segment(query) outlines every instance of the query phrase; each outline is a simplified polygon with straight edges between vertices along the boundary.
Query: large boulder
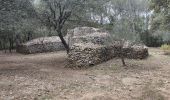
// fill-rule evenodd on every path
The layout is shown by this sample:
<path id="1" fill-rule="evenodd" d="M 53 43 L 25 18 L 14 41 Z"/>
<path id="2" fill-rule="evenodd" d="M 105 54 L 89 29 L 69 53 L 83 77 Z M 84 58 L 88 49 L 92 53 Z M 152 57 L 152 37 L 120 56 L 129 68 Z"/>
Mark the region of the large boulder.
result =
<path id="1" fill-rule="evenodd" d="M 52 37 L 45 37 L 34 39 L 25 43 L 21 44 L 22 45 L 17 46 L 17 50 L 15 50 L 19 53 L 28 54 L 40 53 L 47 52 L 52 52 L 56 51 L 65 50 L 65 49 L 59 37 L 58 36 L 54 36 Z"/>

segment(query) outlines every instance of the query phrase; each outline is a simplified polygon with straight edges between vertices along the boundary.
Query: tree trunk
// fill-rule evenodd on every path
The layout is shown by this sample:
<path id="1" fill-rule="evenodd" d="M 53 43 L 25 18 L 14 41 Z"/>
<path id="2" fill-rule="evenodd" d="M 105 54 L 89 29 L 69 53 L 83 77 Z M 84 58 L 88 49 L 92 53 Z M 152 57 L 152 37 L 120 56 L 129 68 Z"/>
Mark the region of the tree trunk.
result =
<path id="1" fill-rule="evenodd" d="M 6 45 L 7 44 L 3 43 L 3 48 L 5 51 L 6 54 Z"/>
<path id="2" fill-rule="evenodd" d="M 61 40 L 61 41 L 65 48 L 67 52 L 68 55 L 70 49 L 68 45 L 63 37 L 62 33 L 60 31 L 59 33 L 59 37 Z"/>
<path id="3" fill-rule="evenodd" d="M 27 38 L 27 41 L 30 41 L 32 37 L 32 35 L 29 31 Z"/>
<path id="4" fill-rule="evenodd" d="M 127 66 L 126 65 L 124 58 L 124 53 L 123 49 L 124 41 L 121 41 L 121 52 L 120 56 L 122 63 L 123 66 Z"/>
<path id="5" fill-rule="evenodd" d="M 5 52 L 6 54 L 6 42 L 7 44 L 6 39 L 5 37 L 3 40 L 3 49 Z"/>
<path id="6" fill-rule="evenodd" d="M 124 61 L 124 56 L 121 56 L 121 59 L 123 66 L 126 66 L 125 59 Z"/>
<path id="7" fill-rule="evenodd" d="M 12 40 L 13 39 L 9 38 L 9 52 L 12 53 Z"/>
<path id="8" fill-rule="evenodd" d="M 14 41 L 12 39 L 12 45 L 11 46 L 13 51 L 14 47 Z"/>
<path id="9" fill-rule="evenodd" d="M 4 49 L 3 48 L 1 40 L 0 43 L 0 50 Z"/>

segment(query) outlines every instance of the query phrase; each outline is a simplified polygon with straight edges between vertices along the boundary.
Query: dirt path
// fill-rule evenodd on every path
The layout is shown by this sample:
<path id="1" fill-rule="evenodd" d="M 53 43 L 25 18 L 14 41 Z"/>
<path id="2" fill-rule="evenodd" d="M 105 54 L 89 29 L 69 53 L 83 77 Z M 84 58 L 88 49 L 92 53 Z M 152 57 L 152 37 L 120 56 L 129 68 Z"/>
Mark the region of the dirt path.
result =
<path id="1" fill-rule="evenodd" d="M 128 67 L 120 67 L 121 63 L 119 59 L 114 59 L 102 64 L 93 67 L 85 70 L 75 70 L 64 68 L 66 61 L 66 54 L 63 52 L 52 53 L 42 54 L 26 55 L 14 54 L 8 54 L 0 53 L 0 100 L 170 100 L 170 56 L 165 56 L 162 51 L 158 49 L 150 48 L 150 57 L 145 60 L 126 60 Z"/>

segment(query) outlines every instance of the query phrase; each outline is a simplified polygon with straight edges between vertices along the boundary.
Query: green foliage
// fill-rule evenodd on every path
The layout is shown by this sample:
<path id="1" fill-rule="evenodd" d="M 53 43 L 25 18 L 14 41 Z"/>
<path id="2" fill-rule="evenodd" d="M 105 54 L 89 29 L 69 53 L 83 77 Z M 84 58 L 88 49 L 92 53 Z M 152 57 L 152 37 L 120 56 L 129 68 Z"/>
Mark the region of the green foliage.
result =
<path id="1" fill-rule="evenodd" d="M 147 31 L 144 32 L 140 34 L 140 38 L 143 43 L 149 47 L 160 47 L 163 43 L 163 41 L 162 36 L 157 35 L 159 36 L 154 36 Z"/>
<path id="2" fill-rule="evenodd" d="M 143 31 L 148 29 L 148 22 L 149 24 L 148 16 L 149 18 L 148 9 L 148 4 L 147 0 L 140 0 L 142 1 L 136 0 L 111 0 L 111 5 L 108 11 L 107 15 L 109 16 L 109 23 L 106 25 L 105 26 L 106 29 L 110 31 L 117 37 L 121 39 L 129 40 L 134 41 L 139 41 L 139 33 L 141 33 Z"/>
<path id="3" fill-rule="evenodd" d="M 29 33 L 33 33 L 33 32 L 37 25 L 35 24 L 36 22 L 34 19 L 34 24 L 32 23 L 33 21 L 31 20 L 35 18 L 35 14 L 34 9 L 30 0 L 0 0 L 0 34 L 0 41 L 1 41 L 0 45 L 1 45 L 0 47 L 5 49 L 10 48 L 12 49 L 16 44 L 15 45 L 17 35 L 21 35 L 23 38 L 23 40 L 26 40 L 26 35 Z"/>
<path id="4" fill-rule="evenodd" d="M 163 44 L 161 47 L 161 49 L 166 50 L 170 50 L 170 45 L 167 44 Z"/>
<path id="5" fill-rule="evenodd" d="M 166 44 L 165 44 L 161 46 L 161 49 L 165 51 L 163 52 L 167 55 L 170 55 L 170 45 Z"/>
<path id="6" fill-rule="evenodd" d="M 104 28 L 114 34 L 116 38 L 135 41 L 140 41 L 140 40 L 148 46 L 160 46 L 164 40 L 168 41 L 169 40 L 168 36 L 170 27 L 170 0 L 110 0 L 36 0 L 39 1 L 35 4 L 32 2 L 35 0 L 0 0 L 0 48 L 4 48 L 4 44 L 6 44 L 6 49 L 9 45 L 9 40 L 15 41 L 17 36 L 19 35 L 21 39 L 21 43 L 31 39 L 44 36 L 51 36 L 58 35 L 56 31 L 57 27 L 61 29 L 62 36 L 66 35 L 68 29 L 73 29 L 71 28 L 82 26 L 86 26 L 100 28 Z M 151 18 L 151 33 L 144 31 L 149 29 L 150 16 Z M 161 30 L 162 34 L 154 35 L 149 34 L 157 32 L 157 30 Z M 61 14 L 58 8 L 62 8 L 64 12 Z M 71 14 L 68 18 L 68 16 L 62 17 L 66 14 Z M 61 20 L 65 23 L 61 26 Z M 166 36 L 162 35 L 166 33 Z M 150 11 L 149 8 L 149 3 L 150 5 Z M 149 15 L 152 14 L 152 17 Z"/>
<path id="7" fill-rule="evenodd" d="M 151 30 L 155 31 L 158 30 L 166 30 L 170 31 L 170 27 L 169 29 L 170 25 L 170 0 L 151 0 L 150 3 L 150 9 L 154 11 L 153 12 L 151 24 Z"/>
<path id="8" fill-rule="evenodd" d="M 169 39 L 170 33 L 170 0 L 151 0 L 150 3 L 150 10 L 154 11 L 153 12 L 151 20 L 151 29 L 149 29 L 153 32 L 151 33 L 157 34 L 157 33 L 162 36 L 164 41 L 170 41 L 170 37 Z"/>

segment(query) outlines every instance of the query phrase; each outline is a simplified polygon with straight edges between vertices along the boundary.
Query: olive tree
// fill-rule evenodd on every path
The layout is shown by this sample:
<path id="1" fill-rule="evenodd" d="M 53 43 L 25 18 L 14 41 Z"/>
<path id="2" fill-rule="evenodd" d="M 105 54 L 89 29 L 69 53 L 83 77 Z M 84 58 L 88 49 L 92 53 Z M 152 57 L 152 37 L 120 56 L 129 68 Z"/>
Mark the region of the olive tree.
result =
<path id="1" fill-rule="evenodd" d="M 67 43 L 64 38 L 63 33 L 63 31 L 62 33 L 64 26 L 65 28 L 65 24 L 69 19 L 70 17 L 74 15 L 74 13 L 75 13 L 81 9 L 82 9 L 85 3 L 84 0 L 40 0 L 38 7 L 37 8 L 39 9 L 36 9 L 37 13 L 37 17 L 39 18 L 42 23 L 50 28 L 54 29 L 58 34 L 58 35 L 62 42 L 68 54 L 69 50 L 69 47 Z"/>

